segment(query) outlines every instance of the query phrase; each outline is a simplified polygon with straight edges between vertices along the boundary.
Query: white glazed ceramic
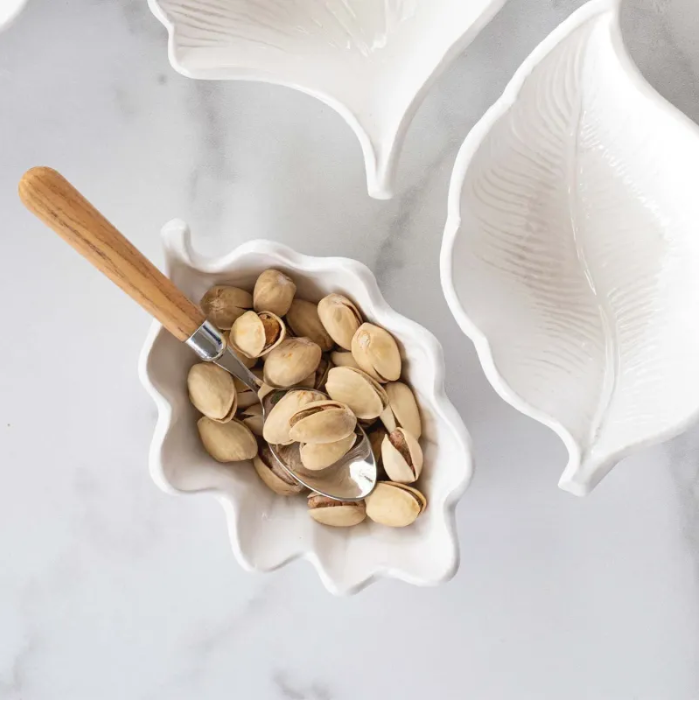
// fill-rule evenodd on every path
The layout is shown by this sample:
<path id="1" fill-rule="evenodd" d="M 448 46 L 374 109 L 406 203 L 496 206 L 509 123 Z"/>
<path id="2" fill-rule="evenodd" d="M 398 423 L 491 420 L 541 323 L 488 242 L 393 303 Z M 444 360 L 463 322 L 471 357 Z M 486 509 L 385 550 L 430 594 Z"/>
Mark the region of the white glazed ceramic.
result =
<path id="1" fill-rule="evenodd" d="M 0 31 L 10 26 L 10 25 L 19 15 L 27 4 L 28 0 L 0 0 Z"/>
<path id="2" fill-rule="evenodd" d="M 298 89 L 325 102 L 343 117 L 359 138 L 365 161 L 370 196 L 387 199 L 392 193 L 396 162 L 407 129 L 424 94 L 439 74 L 473 39 L 502 6 L 504 0 L 296 0 L 149 0 L 150 8 L 169 30 L 169 58 L 174 69 L 191 78 L 253 80 L 275 83 Z"/>
<path id="3" fill-rule="evenodd" d="M 220 465 L 203 451 L 196 430 L 196 413 L 187 399 L 186 373 L 196 359 L 191 350 L 174 339 L 157 323 L 152 326 L 141 356 L 140 378 L 158 407 L 158 419 L 150 454 L 150 469 L 155 482 L 167 492 L 179 494 L 210 493 L 224 506 L 233 549 L 239 562 L 250 570 L 269 571 L 301 557 L 313 563 L 326 587 L 333 593 L 353 593 L 382 575 L 421 585 L 432 585 L 448 580 L 458 567 L 458 547 L 454 519 L 455 505 L 471 479 L 472 465 L 469 435 L 444 390 L 445 369 L 441 346 L 431 333 L 392 310 L 386 303 L 370 270 L 360 263 L 345 258 L 316 258 L 298 254 L 285 246 L 267 241 L 248 242 L 221 259 L 208 260 L 192 250 L 188 228 L 182 221 L 173 221 L 163 229 L 167 273 L 190 298 L 198 300 L 211 285 L 228 281 L 251 289 L 258 274 L 270 266 L 291 274 L 297 284 L 299 296 L 315 300 L 333 291 L 343 291 L 353 298 L 367 318 L 390 330 L 399 342 L 404 359 L 404 375 L 413 387 L 422 411 L 424 426 L 422 443 L 425 454 L 425 466 L 420 483 L 430 503 L 425 513 L 408 529 L 390 529 L 368 522 L 350 530 L 322 527 L 307 516 L 305 499 L 287 499 L 274 495 L 263 485 L 250 464 Z"/>
<path id="4" fill-rule="evenodd" d="M 667 439 L 685 429 L 699 413 L 699 128 L 648 86 L 626 53 L 618 23 L 618 3 L 614 0 L 597 0 L 582 7 L 546 39 L 524 63 L 501 98 L 468 136 L 459 154 L 453 176 L 442 254 L 442 274 L 445 296 L 459 324 L 475 343 L 486 375 L 499 394 L 514 407 L 557 431 L 570 453 L 559 486 L 579 496 L 588 493 L 619 460 L 637 448 Z"/>

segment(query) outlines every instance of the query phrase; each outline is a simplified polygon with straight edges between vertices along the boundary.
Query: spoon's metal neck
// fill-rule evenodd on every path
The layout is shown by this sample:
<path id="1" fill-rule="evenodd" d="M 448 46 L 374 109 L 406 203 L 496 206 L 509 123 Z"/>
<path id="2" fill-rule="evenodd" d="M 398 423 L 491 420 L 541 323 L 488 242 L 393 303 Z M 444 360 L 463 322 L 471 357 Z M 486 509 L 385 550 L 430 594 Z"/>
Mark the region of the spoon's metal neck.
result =
<path id="1" fill-rule="evenodd" d="M 244 365 L 227 345 L 222 333 L 212 324 L 208 321 L 204 321 L 201 326 L 184 342 L 191 348 L 205 361 L 214 362 L 232 374 L 252 390 L 257 392 L 261 384 L 260 380 Z"/>

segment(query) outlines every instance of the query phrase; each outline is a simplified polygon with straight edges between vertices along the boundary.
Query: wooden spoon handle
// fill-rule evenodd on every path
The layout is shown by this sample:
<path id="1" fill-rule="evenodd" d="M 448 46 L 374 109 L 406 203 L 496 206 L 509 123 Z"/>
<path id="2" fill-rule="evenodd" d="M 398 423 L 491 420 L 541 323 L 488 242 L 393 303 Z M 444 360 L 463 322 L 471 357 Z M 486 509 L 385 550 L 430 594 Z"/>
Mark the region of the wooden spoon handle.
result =
<path id="1" fill-rule="evenodd" d="M 114 282 L 154 317 L 180 341 L 186 341 L 205 320 L 204 313 L 147 259 L 60 174 L 51 168 L 35 167 L 26 172 L 19 183 L 19 195 L 25 206 L 58 234 L 94 266 Z"/>

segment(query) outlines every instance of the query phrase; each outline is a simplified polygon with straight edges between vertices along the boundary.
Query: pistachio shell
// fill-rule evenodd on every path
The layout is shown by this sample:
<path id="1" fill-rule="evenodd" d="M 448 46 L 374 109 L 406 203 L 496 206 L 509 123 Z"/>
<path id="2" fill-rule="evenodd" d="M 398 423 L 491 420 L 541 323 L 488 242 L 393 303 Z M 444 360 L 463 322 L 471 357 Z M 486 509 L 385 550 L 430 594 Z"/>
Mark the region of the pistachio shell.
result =
<path id="1" fill-rule="evenodd" d="M 321 393 L 311 390 L 296 390 L 284 394 L 268 413 L 263 429 L 263 437 L 269 444 L 280 445 L 288 444 L 293 442 L 289 434 L 291 417 L 306 405 L 324 398 Z"/>
<path id="2" fill-rule="evenodd" d="M 326 383 L 329 372 L 332 368 L 332 364 L 326 356 L 322 356 L 318 366 L 316 370 L 314 388 L 322 391 Z"/>
<path id="3" fill-rule="evenodd" d="M 238 410 L 245 409 L 260 402 L 257 392 L 248 387 L 241 381 L 237 378 L 234 378 L 233 380 L 237 393 L 238 403 Z"/>
<path id="4" fill-rule="evenodd" d="M 301 408 L 292 415 L 289 422 L 290 427 L 289 436 L 291 440 L 303 443 L 321 444 L 337 442 L 347 437 L 354 432 L 356 424 L 356 417 L 348 406 L 332 400 L 324 399 L 309 404 Z"/>
<path id="5" fill-rule="evenodd" d="M 333 340 L 325 329 L 319 318 L 317 304 L 301 299 L 294 299 L 286 316 L 287 323 L 294 334 L 299 337 L 307 337 L 318 345 L 322 351 L 328 351 L 332 349 L 334 344 Z"/>
<path id="6" fill-rule="evenodd" d="M 224 338 L 228 347 L 235 353 L 237 357 L 240 361 L 246 368 L 250 369 L 254 368 L 258 361 L 258 358 L 250 358 L 243 353 L 239 348 L 237 348 L 230 338 L 230 332 L 227 334 L 225 334 Z"/>
<path id="7" fill-rule="evenodd" d="M 350 351 L 353 336 L 362 323 L 362 317 L 355 305 L 345 296 L 338 294 L 329 294 L 318 303 L 318 315 L 325 329 L 335 343 L 345 349 Z"/>
<path id="8" fill-rule="evenodd" d="M 199 419 L 197 426 L 204 447 L 213 458 L 220 462 L 232 462 L 252 459 L 257 453 L 258 448 L 256 439 L 248 427 L 241 422 L 235 419 L 227 423 L 218 423 L 204 416 Z"/>
<path id="9" fill-rule="evenodd" d="M 326 391 L 332 399 L 342 402 L 348 405 L 358 418 L 364 420 L 372 420 L 381 415 L 388 403 L 388 397 L 381 385 L 361 370 L 346 366 L 333 368 L 329 371 L 326 386 Z"/>
<path id="10" fill-rule="evenodd" d="M 343 502 L 331 499 L 318 494 L 311 494 L 308 499 L 308 513 L 314 520 L 321 524 L 336 527 L 349 527 L 357 525 L 366 519 L 366 506 L 363 501 L 355 502 Z"/>
<path id="11" fill-rule="evenodd" d="M 235 347 L 249 357 L 256 358 L 266 354 L 283 342 L 286 336 L 286 328 L 283 321 L 274 313 L 266 311 L 261 312 L 249 311 L 239 317 L 234 323 L 230 333 L 230 338 Z"/>
<path id="12" fill-rule="evenodd" d="M 263 416 L 261 404 L 258 403 L 248 407 L 239 413 L 240 420 L 257 436 L 261 437 L 263 432 Z"/>
<path id="13" fill-rule="evenodd" d="M 351 348 L 354 358 L 362 370 L 379 382 L 395 381 L 400 378 L 402 364 L 399 350 L 396 341 L 385 329 L 369 323 L 364 323 L 356 332 L 352 340 Z"/>
<path id="14" fill-rule="evenodd" d="M 278 270 L 268 269 L 259 276 L 255 284 L 253 294 L 253 307 L 257 312 L 268 311 L 280 317 L 285 316 L 290 309 L 296 290 L 296 286 L 292 279 Z"/>
<path id="15" fill-rule="evenodd" d="M 399 428 L 386 436 L 382 443 L 382 460 L 385 471 L 392 481 L 409 484 L 416 481 L 420 476 L 423 465 L 423 454 L 417 439 L 405 429 Z"/>
<path id="16" fill-rule="evenodd" d="M 261 443 L 259 450 L 259 454 L 253 459 L 253 464 L 258 475 L 265 485 L 274 492 L 282 496 L 289 496 L 298 494 L 304 491 L 304 487 L 290 476 L 277 462 L 268 445 Z"/>
<path id="17" fill-rule="evenodd" d="M 353 367 L 359 369 L 359 366 L 350 351 L 333 351 L 330 356 L 333 364 L 337 367 Z"/>
<path id="18" fill-rule="evenodd" d="M 417 490 L 406 485 L 392 482 L 379 482 L 372 493 L 366 499 L 366 512 L 368 517 L 377 523 L 391 527 L 404 527 L 412 524 L 415 520 L 426 508 L 427 502 L 423 494 Z"/>
<path id="19" fill-rule="evenodd" d="M 318 345 L 306 338 L 288 338 L 275 348 L 267 355 L 264 367 L 264 375 L 265 383 L 273 387 L 286 388 L 298 384 L 316 370 L 321 358 L 321 351 Z"/>
<path id="20" fill-rule="evenodd" d="M 322 470 L 334 464 L 350 451 L 356 440 L 356 435 L 354 432 L 345 438 L 335 442 L 322 444 L 313 444 L 309 443 L 300 445 L 300 456 L 303 466 L 309 470 Z"/>
<path id="21" fill-rule="evenodd" d="M 227 372 L 215 364 L 204 362 L 192 366 L 189 371 L 187 381 L 190 400 L 195 407 L 204 415 L 216 421 L 226 422 L 231 420 L 237 408 L 237 396 L 234 378 Z"/>
<path id="22" fill-rule="evenodd" d="M 412 389 L 404 383 L 400 382 L 389 382 L 385 387 L 391 409 L 397 422 L 417 439 L 421 437 L 422 431 L 422 427 L 420 415 L 416 399 Z"/>
<path id="23" fill-rule="evenodd" d="M 376 463 L 381 465 L 382 461 L 382 453 L 381 448 L 383 440 L 389 434 L 383 426 L 380 425 L 367 433 L 369 439 Z"/>
<path id="24" fill-rule="evenodd" d="M 252 295 L 248 292 L 236 287 L 224 285 L 216 285 L 207 291 L 200 301 L 200 306 L 206 317 L 221 330 L 227 330 L 231 328 L 236 319 L 242 315 L 246 310 L 252 308 Z"/>

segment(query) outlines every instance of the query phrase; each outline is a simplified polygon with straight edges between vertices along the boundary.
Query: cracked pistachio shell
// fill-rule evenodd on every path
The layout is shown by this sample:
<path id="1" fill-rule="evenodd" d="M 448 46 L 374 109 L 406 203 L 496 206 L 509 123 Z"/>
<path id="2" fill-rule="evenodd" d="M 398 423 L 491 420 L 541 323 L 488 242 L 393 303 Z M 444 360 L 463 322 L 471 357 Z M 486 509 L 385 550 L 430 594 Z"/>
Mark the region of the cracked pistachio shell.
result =
<path id="1" fill-rule="evenodd" d="M 321 357 L 321 351 L 319 346 L 307 338 L 288 338 L 275 348 L 267 355 L 264 366 L 264 382 L 273 387 L 286 388 L 300 383 L 318 368 Z"/>
<path id="2" fill-rule="evenodd" d="M 224 285 L 216 285 L 207 291 L 200 301 L 200 307 L 209 321 L 222 330 L 229 330 L 235 321 L 239 317 L 247 310 L 252 308 L 253 304 L 252 296 L 249 292 L 236 287 Z"/>
<path id="3" fill-rule="evenodd" d="M 380 416 L 388 404 L 388 396 L 380 384 L 363 371 L 350 367 L 334 367 L 329 371 L 326 385 L 326 391 L 332 399 L 347 404 L 359 419 L 366 420 L 372 420 Z"/>
<path id="4" fill-rule="evenodd" d="M 260 401 L 256 392 L 249 388 L 241 381 L 237 378 L 233 378 L 234 383 L 237 393 L 238 403 L 238 410 L 244 410 L 251 406 L 256 404 Z"/>
<path id="5" fill-rule="evenodd" d="M 286 316 L 286 320 L 291 331 L 298 337 L 307 337 L 318 345 L 324 352 L 332 349 L 334 345 L 333 340 L 325 329 L 319 318 L 317 304 L 301 299 L 294 299 Z"/>
<path id="6" fill-rule="evenodd" d="M 286 328 L 282 319 L 273 313 L 266 311 L 261 312 L 247 311 L 234 322 L 230 334 L 230 338 L 235 347 L 251 358 L 256 358 L 266 354 L 283 342 L 286 336 Z"/>
<path id="7" fill-rule="evenodd" d="M 360 368 L 376 380 L 383 383 L 398 380 L 401 374 L 402 364 L 399 350 L 396 342 L 392 335 L 384 329 L 373 324 L 365 323 L 357 331 L 352 340 L 351 348 L 353 356 Z"/>
<path id="8" fill-rule="evenodd" d="M 233 377 L 227 372 L 215 364 L 204 362 L 191 367 L 188 374 L 187 382 L 190 401 L 202 414 L 215 421 L 226 422 L 231 420 L 237 408 L 237 393 Z"/>
<path id="9" fill-rule="evenodd" d="M 225 334 L 224 338 L 228 347 L 234 352 L 236 356 L 240 361 L 246 368 L 251 369 L 257 364 L 258 360 L 257 358 L 250 358 L 243 353 L 239 348 L 237 348 L 230 338 L 230 332 Z"/>
<path id="10" fill-rule="evenodd" d="M 330 356 L 332 364 L 337 367 L 353 367 L 359 369 L 359 366 L 350 351 L 333 351 Z"/>
<path id="11" fill-rule="evenodd" d="M 290 309 L 296 290 L 296 286 L 292 279 L 278 270 L 267 269 L 258 277 L 254 287 L 253 296 L 253 308 L 258 312 L 268 311 L 280 317 L 285 316 Z"/>
<path id="12" fill-rule="evenodd" d="M 257 403 L 248 407 L 239 413 L 240 420 L 257 436 L 261 437 L 263 432 L 263 417 L 261 404 Z"/>
<path id="13" fill-rule="evenodd" d="M 293 442 L 289 434 L 291 417 L 299 411 L 302 407 L 325 398 L 322 393 L 311 390 L 296 390 L 284 394 L 268 413 L 263 429 L 263 437 L 269 443 L 275 445 L 285 445 Z"/>
<path id="14" fill-rule="evenodd" d="M 259 454 L 254 458 L 253 463 L 255 470 L 262 481 L 270 490 L 279 495 L 284 496 L 290 496 L 298 494 L 304 491 L 305 487 L 292 478 L 277 462 L 267 444 L 261 443 L 259 450 Z"/>
<path id="15" fill-rule="evenodd" d="M 292 415 L 289 422 L 290 427 L 289 434 L 290 439 L 301 443 L 320 444 L 333 443 L 347 437 L 354 432 L 356 425 L 356 417 L 349 407 L 342 403 L 327 399 L 323 399 L 311 403 L 301 408 Z"/>
<path id="16" fill-rule="evenodd" d="M 226 423 L 218 423 L 202 416 L 197 423 L 199 434 L 204 447 L 211 457 L 220 462 L 232 462 L 252 459 L 257 454 L 258 448 L 255 437 L 247 426 L 236 419 Z"/>
<path id="17" fill-rule="evenodd" d="M 307 443 L 301 445 L 299 451 L 301 461 L 304 467 L 309 470 L 322 470 L 334 464 L 349 452 L 356 440 L 356 434 L 353 432 L 347 437 L 335 442 L 322 444 L 315 444 Z"/>
<path id="18" fill-rule="evenodd" d="M 385 389 L 392 412 L 399 425 L 404 428 L 418 440 L 422 434 L 422 427 L 420 415 L 416 399 L 412 390 L 409 386 L 402 382 L 391 382 L 385 385 Z"/>
<path id="19" fill-rule="evenodd" d="M 389 478 L 394 482 L 407 483 L 415 482 L 420 476 L 423 465 L 423 455 L 422 450 L 416 438 L 403 428 L 398 428 L 385 437 L 381 445 L 383 466 Z"/>
<path id="20" fill-rule="evenodd" d="M 390 482 L 379 482 L 372 493 L 366 499 L 366 512 L 368 517 L 375 522 L 390 527 L 404 527 L 412 524 L 425 509 L 427 505 L 427 501 L 424 495 L 417 490 L 406 485 Z"/>
<path id="21" fill-rule="evenodd" d="M 362 323 L 362 317 L 355 305 L 345 296 L 338 294 L 329 294 L 318 303 L 318 315 L 325 329 L 335 343 L 345 349 L 350 351 L 353 336 Z"/>
<path id="22" fill-rule="evenodd" d="M 364 501 L 354 502 L 344 502 L 331 499 L 318 494 L 311 494 L 308 498 L 308 513 L 315 521 L 324 525 L 336 527 L 349 527 L 357 525 L 366 519 L 366 507 Z"/>

